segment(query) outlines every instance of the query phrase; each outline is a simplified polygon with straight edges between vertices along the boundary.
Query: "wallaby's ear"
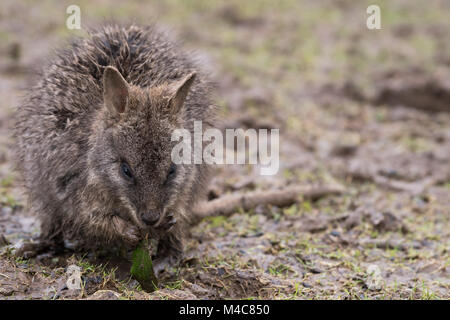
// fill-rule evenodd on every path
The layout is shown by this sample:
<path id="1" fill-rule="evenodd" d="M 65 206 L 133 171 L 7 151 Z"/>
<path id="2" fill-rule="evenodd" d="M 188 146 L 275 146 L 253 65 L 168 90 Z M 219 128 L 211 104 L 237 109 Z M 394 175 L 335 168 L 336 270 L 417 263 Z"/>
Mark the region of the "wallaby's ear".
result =
<path id="1" fill-rule="evenodd" d="M 196 73 L 193 72 L 179 80 L 169 85 L 170 90 L 169 107 L 171 113 L 178 113 L 181 109 L 184 103 L 190 88 L 196 77 Z"/>
<path id="2" fill-rule="evenodd" d="M 105 69 L 103 76 L 103 94 L 104 102 L 106 106 L 112 114 L 116 115 L 122 113 L 126 110 L 128 102 L 129 97 L 129 93 L 128 84 L 116 68 L 109 66 Z"/>

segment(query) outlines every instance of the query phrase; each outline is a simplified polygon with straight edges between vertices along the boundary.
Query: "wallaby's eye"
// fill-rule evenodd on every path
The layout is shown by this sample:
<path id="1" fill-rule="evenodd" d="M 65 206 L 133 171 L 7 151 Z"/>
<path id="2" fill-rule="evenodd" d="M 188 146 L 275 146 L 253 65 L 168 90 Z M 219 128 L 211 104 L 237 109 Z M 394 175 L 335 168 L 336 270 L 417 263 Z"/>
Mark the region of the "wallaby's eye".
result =
<path id="1" fill-rule="evenodd" d="M 131 169 L 127 163 L 123 162 L 122 162 L 120 166 L 120 169 L 122 174 L 126 179 L 131 180 L 133 179 L 133 175 Z"/>
<path id="2" fill-rule="evenodd" d="M 172 163 L 169 169 L 167 179 L 169 179 L 173 177 L 176 173 L 176 165 Z"/>

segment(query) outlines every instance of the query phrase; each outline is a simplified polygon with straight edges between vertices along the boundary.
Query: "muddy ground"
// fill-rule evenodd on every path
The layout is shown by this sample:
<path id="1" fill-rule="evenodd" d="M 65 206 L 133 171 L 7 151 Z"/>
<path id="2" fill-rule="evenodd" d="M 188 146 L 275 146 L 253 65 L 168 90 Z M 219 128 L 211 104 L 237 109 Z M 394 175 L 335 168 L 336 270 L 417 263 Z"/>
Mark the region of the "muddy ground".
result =
<path id="1" fill-rule="evenodd" d="M 224 128 L 280 128 L 281 167 L 277 176 L 263 177 L 255 166 L 223 166 L 216 169 L 209 193 L 211 199 L 228 193 L 284 187 L 290 184 L 317 185 L 338 182 L 347 188 L 343 194 L 312 201 L 306 198 L 288 208 L 260 206 L 249 212 L 237 212 L 229 218 L 219 217 L 206 219 L 193 227 L 182 264 L 164 273 L 156 292 L 146 294 L 130 276 L 128 263 L 116 257 L 99 257 L 94 253 L 76 254 L 69 252 L 60 256 L 24 260 L 13 257 L 14 247 L 40 233 L 33 212 L 29 212 L 12 168 L 9 132 L 11 115 L 25 89 L 34 79 L 35 71 L 53 48 L 63 45 L 66 38 L 86 33 L 65 28 L 65 8 L 75 1 L 24 1 L 2 0 L 0 9 L 0 299 L 229 299 L 450 299 L 450 164 L 450 4 L 446 1 L 369 1 L 381 5 L 382 30 L 367 30 L 365 1 L 170 1 L 165 2 L 76 1 L 81 8 L 83 28 L 112 17 L 118 21 L 147 23 L 152 18 L 170 29 L 202 58 L 218 86 L 216 94 Z M 68 290 L 66 269 L 71 263 L 82 267 L 82 290 Z"/>

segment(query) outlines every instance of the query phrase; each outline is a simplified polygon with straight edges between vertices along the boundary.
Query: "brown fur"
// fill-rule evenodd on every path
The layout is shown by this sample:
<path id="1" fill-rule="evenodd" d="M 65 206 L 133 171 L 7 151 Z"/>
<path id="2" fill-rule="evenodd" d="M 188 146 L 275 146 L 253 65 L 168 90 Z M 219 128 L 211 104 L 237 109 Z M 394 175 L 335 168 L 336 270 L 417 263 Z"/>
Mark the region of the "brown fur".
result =
<path id="1" fill-rule="evenodd" d="M 41 241 L 52 245 L 61 243 L 65 240 L 76 240 L 84 246 L 134 244 L 146 234 L 159 239 L 158 256 L 163 257 L 178 257 L 182 250 L 183 218 L 189 218 L 190 209 L 205 189 L 208 169 L 203 165 L 178 165 L 175 176 L 168 181 L 168 173 L 171 163 L 170 153 L 174 143 L 169 139 L 174 128 L 185 128 L 193 132 L 193 120 L 202 120 L 204 130 L 212 125 L 213 108 L 208 96 L 209 82 L 197 64 L 175 44 L 168 41 L 162 33 L 151 27 L 109 25 L 91 33 L 89 38 L 73 40 L 69 48 L 58 52 L 55 58 L 45 67 L 40 81 L 30 91 L 17 113 L 15 132 L 17 147 L 18 170 L 21 172 L 28 196 L 31 210 L 37 213 L 41 221 Z M 150 210 L 160 214 L 158 221 L 149 226 L 142 222 L 141 215 Z M 123 160 L 128 163 L 134 175 L 134 182 L 126 181 L 120 171 Z M 118 70 L 129 86 L 125 97 L 121 82 L 114 70 Z M 166 230 L 171 214 L 178 221 L 170 230 Z M 111 66 L 111 75 L 103 75 L 107 66 Z M 106 92 L 104 86 L 112 88 L 112 95 Z M 182 87 L 184 81 L 190 84 Z"/>

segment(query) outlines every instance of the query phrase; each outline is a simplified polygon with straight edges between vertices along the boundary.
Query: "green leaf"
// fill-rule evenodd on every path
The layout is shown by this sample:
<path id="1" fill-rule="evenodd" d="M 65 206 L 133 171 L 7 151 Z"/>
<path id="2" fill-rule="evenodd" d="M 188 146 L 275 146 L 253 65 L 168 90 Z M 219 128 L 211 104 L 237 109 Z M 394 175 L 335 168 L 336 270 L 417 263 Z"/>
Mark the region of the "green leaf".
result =
<path id="1" fill-rule="evenodd" d="M 138 246 L 133 253 L 132 260 L 132 266 L 130 272 L 133 278 L 135 278 L 140 284 L 143 290 L 150 292 L 154 292 L 157 288 L 158 282 L 153 270 L 153 266 L 152 262 L 148 248 L 148 239 L 144 239 Z"/>

